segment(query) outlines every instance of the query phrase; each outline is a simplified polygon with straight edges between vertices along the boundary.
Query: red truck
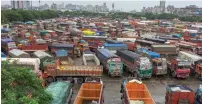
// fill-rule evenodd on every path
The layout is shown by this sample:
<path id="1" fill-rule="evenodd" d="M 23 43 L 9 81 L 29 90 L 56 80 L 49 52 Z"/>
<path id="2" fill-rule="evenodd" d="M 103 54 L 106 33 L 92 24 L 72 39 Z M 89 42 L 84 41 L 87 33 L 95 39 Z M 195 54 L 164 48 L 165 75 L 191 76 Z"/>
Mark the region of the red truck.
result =
<path id="1" fill-rule="evenodd" d="M 175 59 L 170 59 L 172 60 L 168 61 L 167 65 L 168 67 L 168 72 L 174 77 L 181 78 L 185 78 L 189 77 L 190 72 L 191 62 L 183 59 L 177 58 L 173 58 Z"/>
<path id="2" fill-rule="evenodd" d="M 195 92 L 193 90 L 186 86 L 180 85 L 168 85 L 166 88 L 165 104 L 196 104 L 194 103 L 195 101 Z"/>

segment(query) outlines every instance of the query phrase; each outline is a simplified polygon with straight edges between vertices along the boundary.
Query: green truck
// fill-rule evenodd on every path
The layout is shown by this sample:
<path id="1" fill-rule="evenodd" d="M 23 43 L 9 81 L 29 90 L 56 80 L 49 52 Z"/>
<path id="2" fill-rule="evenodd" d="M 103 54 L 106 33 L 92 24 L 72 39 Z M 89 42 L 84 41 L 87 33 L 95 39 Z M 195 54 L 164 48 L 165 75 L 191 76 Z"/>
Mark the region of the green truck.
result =
<path id="1" fill-rule="evenodd" d="M 148 57 L 144 57 L 138 54 L 131 51 L 125 50 L 117 50 L 116 54 L 120 57 L 122 62 L 123 62 L 124 66 L 124 69 L 129 72 L 130 72 L 133 77 L 146 78 L 151 78 L 152 76 L 153 68 L 152 70 L 152 65 Z"/>

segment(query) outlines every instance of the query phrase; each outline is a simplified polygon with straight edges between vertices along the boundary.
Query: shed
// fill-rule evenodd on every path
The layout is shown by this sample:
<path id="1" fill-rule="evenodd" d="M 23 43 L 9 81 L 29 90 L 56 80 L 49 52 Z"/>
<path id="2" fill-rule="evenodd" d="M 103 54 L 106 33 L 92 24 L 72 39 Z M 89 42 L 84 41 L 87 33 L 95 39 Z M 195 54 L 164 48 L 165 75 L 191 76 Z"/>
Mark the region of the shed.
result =
<path id="1" fill-rule="evenodd" d="M 8 54 L 11 58 L 30 58 L 30 55 L 27 53 L 21 50 L 17 49 L 13 49 L 9 51 Z"/>

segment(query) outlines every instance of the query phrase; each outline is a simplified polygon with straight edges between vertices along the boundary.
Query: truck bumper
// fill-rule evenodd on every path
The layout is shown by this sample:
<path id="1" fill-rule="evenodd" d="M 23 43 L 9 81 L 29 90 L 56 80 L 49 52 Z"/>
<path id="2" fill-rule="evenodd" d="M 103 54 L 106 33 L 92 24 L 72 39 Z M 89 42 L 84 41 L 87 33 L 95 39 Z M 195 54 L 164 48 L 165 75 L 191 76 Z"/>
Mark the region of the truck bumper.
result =
<path id="1" fill-rule="evenodd" d="M 180 78 L 185 78 L 189 77 L 189 74 L 177 74 L 177 77 Z"/>

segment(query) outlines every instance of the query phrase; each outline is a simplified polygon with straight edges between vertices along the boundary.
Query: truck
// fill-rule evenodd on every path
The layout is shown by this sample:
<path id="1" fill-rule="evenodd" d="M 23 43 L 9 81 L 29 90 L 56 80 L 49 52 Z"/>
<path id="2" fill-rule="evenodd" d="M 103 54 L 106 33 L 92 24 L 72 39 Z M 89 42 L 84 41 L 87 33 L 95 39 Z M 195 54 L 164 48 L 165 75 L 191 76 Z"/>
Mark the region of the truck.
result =
<path id="1" fill-rule="evenodd" d="M 174 77 L 181 78 L 185 78 L 189 77 L 191 64 L 191 61 L 183 59 L 184 58 L 177 57 L 175 58 L 171 58 L 173 59 L 168 60 L 167 64 L 168 68 L 168 73 L 172 75 Z"/>
<path id="2" fill-rule="evenodd" d="M 92 104 L 94 102 L 96 104 L 103 104 L 104 102 L 104 97 L 103 93 L 104 87 L 103 82 L 100 80 L 94 80 L 86 78 L 86 79 L 85 83 L 82 84 L 79 91 L 73 104 Z M 98 79 L 97 77 L 96 79 Z"/>
<path id="3" fill-rule="evenodd" d="M 71 104 L 71 100 L 73 92 L 72 88 L 72 84 L 69 82 L 62 81 L 60 82 L 54 82 L 49 85 L 45 90 L 53 96 L 53 101 L 52 99 L 51 104 Z"/>
<path id="4" fill-rule="evenodd" d="M 195 92 L 190 88 L 186 86 L 180 85 L 167 85 L 166 89 L 165 104 L 194 104 L 195 100 Z"/>
<path id="5" fill-rule="evenodd" d="M 121 61 L 120 57 L 113 53 L 112 53 L 107 49 L 101 48 L 103 49 L 98 49 L 96 53 L 97 58 L 99 59 L 104 68 L 104 69 L 108 75 L 113 77 L 114 76 L 121 76 L 123 72 L 123 63 Z"/>
<path id="6" fill-rule="evenodd" d="M 202 60 L 197 61 L 195 62 L 196 68 L 196 72 L 198 79 L 202 81 Z"/>
<path id="7" fill-rule="evenodd" d="M 99 60 L 96 56 L 95 54 L 85 54 L 84 52 L 83 57 L 83 64 L 86 65 L 90 66 L 93 65 L 100 65 L 100 61 Z"/>
<path id="8" fill-rule="evenodd" d="M 147 88 L 147 86 L 140 81 L 134 78 L 132 79 L 133 78 L 128 78 L 124 80 L 121 86 L 121 91 L 120 91 L 122 94 L 121 98 L 122 100 L 122 104 L 156 104 L 149 91 Z M 133 80 L 128 80 L 131 79 Z"/>
<path id="9" fill-rule="evenodd" d="M 155 52 L 150 51 L 145 48 L 141 48 L 137 51 L 135 51 L 141 54 L 143 55 L 141 56 L 146 56 L 150 59 L 152 63 L 153 73 L 155 75 L 163 75 L 167 74 L 167 59 L 165 58 L 160 58 L 160 54 L 159 54 Z"/>
<path id="10" fill-rule="evenodd" d="M 64 65 L 58 64 L 58 61 L 56 61 L 56 64 L 51 64 L 46 66 L 44 71 L 43 73 L 43 77 L 48 83 L 53 82 L 59 80 L 67 80 L 73 82 L 75 78 L 78 84 L 79 82 L 80 84 L 84 82 L 84 78 L 92 76 L 96 76 L 98 77 L 102 76 L 103 68 L 102 66 L 98 65 L 93 66 L 79 65 L 72 65 L 72 66 L 65 64 L 67 65 L 62 64 Z"/>
<path id="11" fill-rule="evenodd" d="M 127 72 L 130 72 L 132 76 L 136 77 L 145 78 L 151 78 L 152 76 L 152 66 L 150 61 L 148 57 L 142 56 L 141 55 L 131 51 L 125 50 L 117 50 L 116 54 L 120 57 L 122 62 L 123 62 L 124 68 Z"/>
<path id="12" fill-rule="evenodd" d="M 162 44 L 164 44 L 168 41 L 164 39 L 152 38 L 145 38 L 145 40 L 154 42 Z"/>
<path id="13" fill-rule="evenodd" d="M 116 50 L 123 49 L 128 49 L 127 45 L 122 43 L 114 43 L 116 44 L 112 43 L 104 43 L 103 47 L 104 45 L 104 49 L 105 48 L 109 50 L 110 52 L 115 53 L 116 53 Z"/>
<path id="14" fill-rule="evenodd" d="M 196 92 L 195 97 L 195 104 L 202 104 L 202 98 L 201 100 L 202 96 L 202 84 L 200 84 L 200 85 Z"/>
<path id="15" fill-rule="evenodd" d="M 6 39 L 1 39 L 1 48 L 3 52 L 8 53 L 8 51 L 13 49 L 17 49 L 17 47 L 15 41 L 9 38 L 4 38 Z"/>
<path id="16" fill-rule="evenodd" d="M 191 70 L 190 75 L 195 75 L 196 73 L 196 68 L 198 68 L 197 65 L 200 67 L 200 64 L 202 64 L 202 56 L 200 56 L 194 53 L 187 51 L 180 51 L 178 55 L 178 56 L 187 60 L 191 61 L 191 63 L 192 63 L 190 68 Z"/>

